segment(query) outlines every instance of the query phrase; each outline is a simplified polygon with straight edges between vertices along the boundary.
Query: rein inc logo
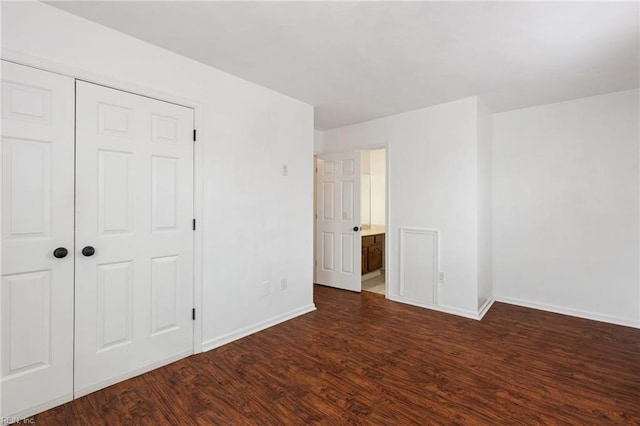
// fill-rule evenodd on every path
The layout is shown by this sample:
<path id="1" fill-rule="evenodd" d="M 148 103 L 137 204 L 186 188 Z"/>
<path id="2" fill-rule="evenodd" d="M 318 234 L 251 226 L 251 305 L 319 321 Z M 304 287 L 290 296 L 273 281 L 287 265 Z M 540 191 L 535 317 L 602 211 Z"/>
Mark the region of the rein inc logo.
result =
<path id="1" fill-rule="evenodd" d="M 33 417 L 28 418 L 14 417 L 4 417 L 0 418 L 0 424 L 4 425 L 13 424 L 35 424 L 35 418 Z"/>

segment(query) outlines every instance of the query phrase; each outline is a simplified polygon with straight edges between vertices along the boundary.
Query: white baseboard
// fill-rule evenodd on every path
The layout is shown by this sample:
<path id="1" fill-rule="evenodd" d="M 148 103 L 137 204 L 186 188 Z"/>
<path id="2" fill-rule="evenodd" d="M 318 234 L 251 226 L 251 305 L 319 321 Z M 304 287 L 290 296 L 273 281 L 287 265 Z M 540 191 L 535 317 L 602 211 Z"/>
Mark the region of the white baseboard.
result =
<path id="1" fill-rule="evenodd" d="M 435 305 L 426 303 L 409 298 L 397 296 L 398 295 L 390 295 L 386 298 L 390 300 L 415 306 L 464 317 L 469 319 L 480 320 L 489 309 L 493 303 L 493 299 L 491 299 L 485 303 L 481 309 L 477 312 L 444 305 Z"/>
<path id="2" fill-rule="evenodd" d="M 28 424 L 28 422 L 23 421 L 37 414 L 53 408 L 73 400 L 73 395 L 71 393 L 55 399 L 24 410 L 15 414 L 8 415 L 2 414 L 2 419 L 0 419 L 0 425 L 16 423 L 21 423 Z"/>
<path id="3" fill-rule="evenodd" d="M 90 386 L 85 387 L 74 391 L 74 398 L 76 399 L 112 385 L 132 378 L 156 369 L 172 363 L 193 354 L 193 350 L 189 350 L 149 365 L 129 371 L 117 376 Z"/>
<path id="4" fill-rule="evenodd" d="M 562 307 L 549 304 L 544 304 L 521 299 L 501 296 L 494 296 L 495 301 L 519 306 L 546 311 L 554 313 L 572 316 L 592 320 L 635 328 L 640 328 L 640 320 L 633 320 L 606 315 L 585 311 Z"/>
<path id="5" fill-rule="evenodd" d="M 491 298 L 486 301 L 479 309 L 478 316 L 479 316 L 479 320 L 481 320 L 494 304 L 495 300 L 492 296 Z"/>
<path id="6" fill-rule="evenodd" d="M 202 347 L 202 351 L 205 352 L 211 350 L 247 336 L 302 315 L 316 310 L 314 303 L 306 306 L 289 312 L 255 324 L 207 341 L 203 342 Z"/>

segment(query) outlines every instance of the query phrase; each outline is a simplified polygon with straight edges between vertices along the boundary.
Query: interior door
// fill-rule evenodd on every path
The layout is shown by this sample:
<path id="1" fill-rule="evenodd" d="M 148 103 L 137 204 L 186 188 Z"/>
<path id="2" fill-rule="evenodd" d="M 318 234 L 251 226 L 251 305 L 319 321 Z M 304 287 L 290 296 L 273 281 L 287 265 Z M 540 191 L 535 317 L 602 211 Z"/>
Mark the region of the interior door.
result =
<path id="1" fill-rule="evenodd" d="M 360 151 L 318 156 L 316 199 L 316 279 L 317 283 L 342 289 L 361 292 L 361 243 L 360 224 L 361 216 Z"/>
<path id="2" fill-rule="evenodd" d="M 188 108 L 84 82 L 78 81 L 76 86 L 77 116 L 76 143 L 76 210 L 75 393 L 77 397 L 189 355 L 193 352 L 192 298 L 193 288 L 193 110 Z"/>
<path id="3" fill-rule="evenodd" d="M 24 417 L 73 399 L 73 378 L 74 210 L 74 79 L 7 62 L 2 60 L 2 222 L 1 355 L 1 417 Z"/>

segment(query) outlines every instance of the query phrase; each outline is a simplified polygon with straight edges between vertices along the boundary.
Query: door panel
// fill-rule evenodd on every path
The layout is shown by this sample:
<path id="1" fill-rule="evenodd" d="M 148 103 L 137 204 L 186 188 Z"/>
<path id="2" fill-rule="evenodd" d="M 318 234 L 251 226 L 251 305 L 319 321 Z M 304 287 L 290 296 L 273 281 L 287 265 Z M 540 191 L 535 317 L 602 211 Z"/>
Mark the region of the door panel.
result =
<path id="1" fill-rule="evenodd" d="M 193 281 L 193 140 L 193 110 L 172 104 L 84 82 L 77 82 L 77 123 L 76 240 L 77 244 L 76 287 L 76 354 L 75 395 L 79 396 L 140 373 L 161 364 L 192 353 L 193 325 L 191 317 Z M 86 246 L 95 247 L 95 254 L 85 257 L 80 251 Z"/>
<path id="2" fill-rule="evenodd" d="M 320 257 L 316 261 L 316 283 L 354 291 L 361 291 L 361 277 L 362 261 L 360 231 L 354 231 L 354 227 L 360 228 L 360 203 L 361 199 L 360 188 L 360 152 L 349 152 L 351 153 L 334 154 L 322 156 L 318 160 L 316 200 L 317 215 L 316 230 L 316 254 Z M 361 263 L 356 262 L 360 257 Z"/>
<path id="3" fill-rule="evenodd" d="M 74 244 L 73 240 L 74 118 L 74 79 L 7 62 L 2 60 L 2 249 L 1 330 L 2 334 L 1 401 L 2 417 L 30 415 L 72 399 L 73 385 L 73 303 Z M 53 257 L 53 251 L 59 247 L 67 248 L 69 254 L 63 258 Z"/>

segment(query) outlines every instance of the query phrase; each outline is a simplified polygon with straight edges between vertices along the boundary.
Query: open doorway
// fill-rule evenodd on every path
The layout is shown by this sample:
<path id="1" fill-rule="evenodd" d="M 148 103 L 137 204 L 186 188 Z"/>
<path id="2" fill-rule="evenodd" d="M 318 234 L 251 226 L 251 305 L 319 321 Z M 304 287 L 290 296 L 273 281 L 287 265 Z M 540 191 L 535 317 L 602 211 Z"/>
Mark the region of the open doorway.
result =
<path id="1" fill-rule="evenodd" d="M 386 204 L 386 148 L 323 154 L 315 157 L 314 236 L 314 283 L 357 292 L 366 291 L 386 295 L 385 274 L 386 230 L 387 211 Z"/>
<path id="2" fill-rule="evenodd" d="M 361 243 L 362 257 L 361 280 L 362 290 L 385 295 L 385 282 L 386 200 L 386 148 L 361 151 Z"/>

